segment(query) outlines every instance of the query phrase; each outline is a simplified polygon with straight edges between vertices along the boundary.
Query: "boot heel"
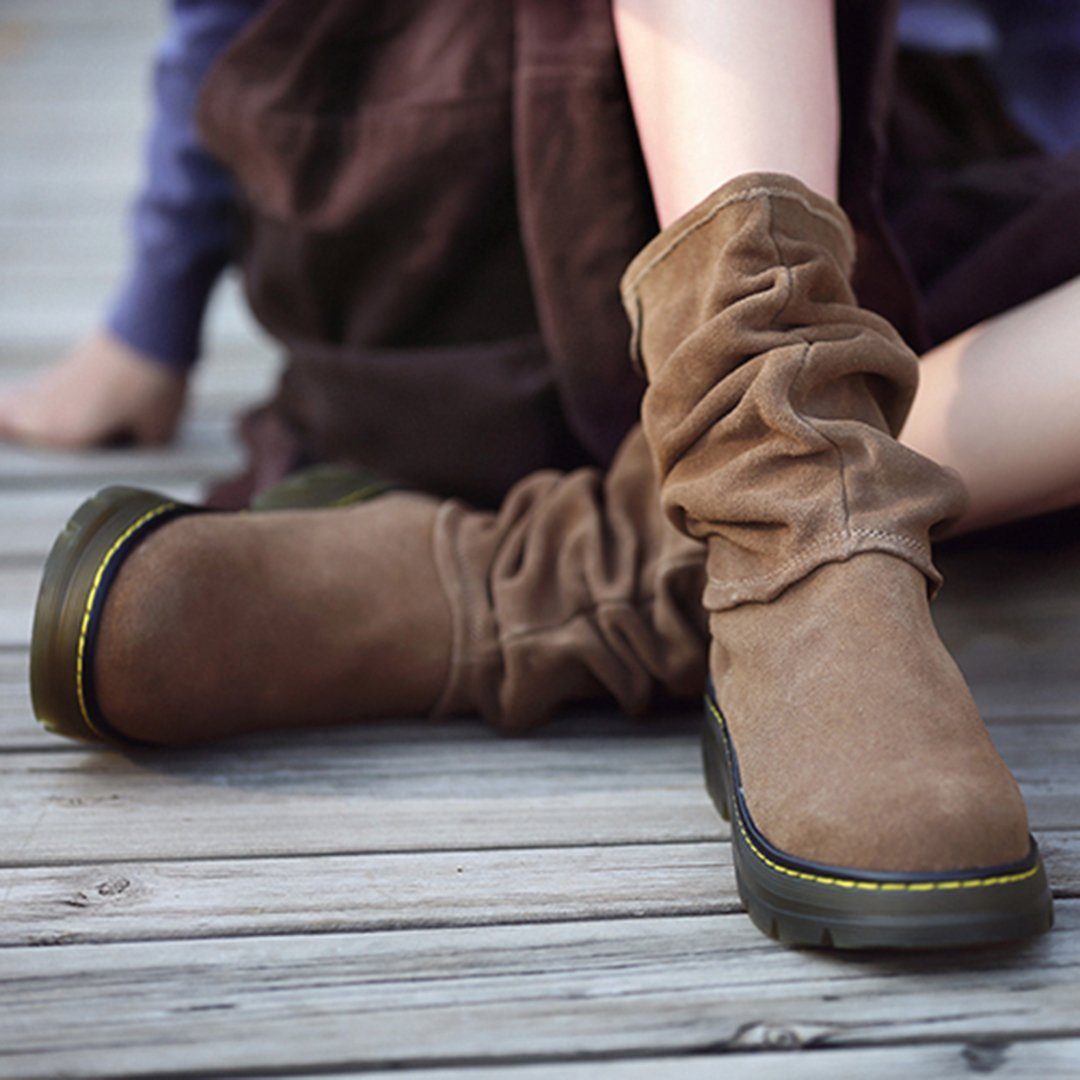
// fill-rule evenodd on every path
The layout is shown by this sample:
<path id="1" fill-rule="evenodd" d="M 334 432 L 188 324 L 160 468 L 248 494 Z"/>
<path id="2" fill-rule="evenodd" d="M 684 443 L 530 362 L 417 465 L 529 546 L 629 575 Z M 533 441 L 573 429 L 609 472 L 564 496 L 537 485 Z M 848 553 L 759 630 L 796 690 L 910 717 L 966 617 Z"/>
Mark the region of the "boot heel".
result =
<path id="1" fill-rule="evenodd" d="M 180 515 L 202 511 L 151 492 L 125 487 L 110 487 L 83 503 L 60 533 L 47 559 L 36 605 L 31 644 L 30 681 L 33 710 L 38 720 L 48 731 L 71 738 L 127 744 L 135 742 L 114 731 L 97 709 L 93 686 L 93 653 L 98 622 L 111 582 L 131 550 L 157 528 Z"/>

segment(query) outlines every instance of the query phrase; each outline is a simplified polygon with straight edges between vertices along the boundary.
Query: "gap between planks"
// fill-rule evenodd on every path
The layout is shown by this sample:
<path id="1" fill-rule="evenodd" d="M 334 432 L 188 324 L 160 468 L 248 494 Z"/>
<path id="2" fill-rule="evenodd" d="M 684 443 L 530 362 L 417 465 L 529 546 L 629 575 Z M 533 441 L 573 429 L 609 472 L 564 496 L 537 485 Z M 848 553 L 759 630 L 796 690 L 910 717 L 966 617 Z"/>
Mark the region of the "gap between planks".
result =
<path id="1" fill-rule="evenodd" d="M 1080 901 L 1058 903 L 1059 925 L 1051 934 L 1006 948 L 909 955 L 832 953 L 785 949 L 763 937 L 744 917 L 712 915 L 449 929 L 72 946 L 53 949 L 15 947 L 4 951 L 5 981 L 0 987 L 0 1064 L 25 1080 L 61 1074 L 90 1077 L 275 1071 L 521 1061 L 738 1049 L 755 1027 L 788 1034 L 792 1045 L 863 1046 L 929 1041 L 1063 1037 L 1080 1035 L 1077 988 L 1080 977 Z"/>
<path id="2" fill-rule="evenodd" d="M 301 762 L 286 754 L 261 760 L 241 754 L 162 763 L 171 773 L 106 754 L 4 755 L 0 760 L 0 814 L 5 824 L 0 862 L 12 867 L 140 860 L 446 850 L 614 843 L 639 840 L 696 841 L 718 835 L 720 823 L 702 787 L 696 739 L 633 741 L 612 739 L 512 744 L 493 739 L 474 742 L 415 741 L 374 743 L 354 760 L 330 747 L 307 747 Z M 1037 770 L 1018 769 L 1036 835 L 1075 830 L 1080 818 L 1080 800 L 1075 769 L 1048 763 Z"/>
<path id="3" fill-rule="evenodd" d="M 952 1078 L 992 1072 L 996 1080 L 1074 1080 L 1080 1072 L 1080 1038 L 934 1042 L 858 1048 L 827 1048 L 801 1041 L 801 1031 L 760 1023 L 749 1025 L 732 1044 L 731 1052 L 694 1052 L 678 1056 L 624 1056 L 616 1061 L 565 1061 L 554 1064 L 490 1065 L 479 1059 L 461 1068 L 409 1069 L 404 1073 L 411 1080 L 483 1080 L 486 1076 L 509 1080 L 718 1080 L 828 1080 L 857 1077 L 879 1080 L 909 1080 L 913 1077 Z M 247 1080 L 323 1080 L 330 1075 L 339 1080 L 399 1080 L 404 1071 L 372 1071 L 294 1072 L 246 1074 Z"/>
<path id="4" fill-rule="evenodd" d="M 126 863 L 0 870 L 0 894 L 6 913 L 0 932 L 0 947 L 365 932 L 394 929 L 508 925 L 657 916 L 731 914 L 741 910 L 732 869 L 730 845 L 718 838 L 695 842 L 455 851 Z M 1059 901 L 1080 897 L 1080 833 L 1043 836 L 1052 886 Z"/>

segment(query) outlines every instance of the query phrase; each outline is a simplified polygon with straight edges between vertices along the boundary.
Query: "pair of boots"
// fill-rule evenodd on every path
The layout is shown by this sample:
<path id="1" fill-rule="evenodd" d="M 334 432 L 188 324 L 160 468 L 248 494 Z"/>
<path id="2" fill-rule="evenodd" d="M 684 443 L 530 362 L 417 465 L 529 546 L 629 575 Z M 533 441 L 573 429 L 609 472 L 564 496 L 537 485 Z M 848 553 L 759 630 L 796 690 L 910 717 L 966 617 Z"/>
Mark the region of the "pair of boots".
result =
<path id="1" fill-rule="evenodd" d="M 506 726 L 532 723 L 563 702 L 610 692 L 629 712 L 646 709 L 658 690 L 682 698 L 708 684 L 705 768 L 709 791 L 731 824 L 739 889 L 756 924 L 792 943 L 900 947 L 982 943 L 1022 937 L 1050 925 L 1050 897 L 1017 786 L 992 746 L 960 674 L 935 634 L 927 600 L 940 581 L 930 557 L 929 531 L 962 507 L 960 483 L 894 440 L 917 385 L 916 360 L 887 323 L 857 306 L 849 286 L 854 240 L 841 210 L 788 177 L 755 173 L 729 183 L 655 239 L 632 263 L 622 282 L 636 357 L 649 379 L 641 428 L 630 435 L 609 473 L 536 474 L 517 486 L 497 515 L 399 492 L 347 509 L 217 516 L 189 514 L 155 496 L 107 493 L 80 510 L 50 558 L 35 626 L 33 683 L 39 715 L 64 732 L 173 743 L 250 728 L 406 713 L 479 711 Z"/>

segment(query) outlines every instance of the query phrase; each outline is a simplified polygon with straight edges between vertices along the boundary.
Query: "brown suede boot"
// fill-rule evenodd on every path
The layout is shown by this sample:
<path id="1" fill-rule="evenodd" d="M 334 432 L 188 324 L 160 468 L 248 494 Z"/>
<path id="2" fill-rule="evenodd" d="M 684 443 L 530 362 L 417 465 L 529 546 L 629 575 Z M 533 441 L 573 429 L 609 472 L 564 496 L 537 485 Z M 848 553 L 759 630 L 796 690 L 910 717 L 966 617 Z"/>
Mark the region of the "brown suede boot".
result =
<path id="1" fill-rule="evenodd" d="M 548 718 L 561 704 L 599 698 L 614 699 L 627 714 L 641 714 L 660 699 L 693 699 L 705 686 L 708 638 L 700 597 L 704 581 L 704 545 L 676 531 L 661 512 L 654 469 L 642 431 L 637 426 L 627 435 L 606 475 L 596 468 L 537 472 L 515 485 L 497 513 L 478 512 L 454 500 L 443 505 L 435 529 L 435 553 L 444 589 L 453 611 L 454 643 L 450 675 L 437 710 L 443 713 L 479 712 L 502 729 L 520 729 Z"/>
<path id="2" fill-rule="evenodd" d="M 430 713 L 446 682 L 450 656 L 450 611 L 439 583 L 432 545 L 439 500 L 415 494 L 391 493 L 371 502 L 340 509 L 224 514 L 194 512 L 148 492 L 113 488 L 83 505 L 59 538 L 47 565 L 34 626 L 31 679 L 35 710 L 44 724 L 65 735 L 154 744 L 181 744 L 258 729 L 336 723 L 371 717 Z"/>
<path id="3" fill-rule="evenodd" d="M 961 675 L 941 645 L 928 612 L 928 594 L 941 582 L 930 556 L 930 530 L 963 506 L 960 481 L 895 441 L 916 387 L 917 361 L 886 321 L 858 307 L 849 285 L 855 244 L 841 209 L 788 176 L 754 174 L 735 179 L 659 235 L 630 265 L 621 288 L 633 326 L 635 355 L 649 377 L 642 422 L 658 468 L 664 508 L 679 529 L 708 542 L 706 601 L 713 644 L 705 769 L 715 800 L 732 821 L 739 888 L 757 925 L 787 942 L 855 947 L 916 947 L 1000 941 L 1036 932 L 1050 925 L 1050 897 L 1017 786 L 988 738 Z"/>
<path id="4" fill-rule="evenodd" d="M 655 473 L 641 428 L 633 429 L 606 474 L 594 468 L 536 473 L 516 485 L 497 514 L 414 495 L 390 494 L 354 474 L 329 469 L 298 476 L 275 489 L 259 508 L 379 491 L 376 501 L 357 508 L 250 514 L 198 514 L 152 493 L 110 488 L 81 507 L 55 545 L 47 566 L 34 631 L 32 682 L 38 718 L 63 735 L 177 744 L 250 730 L 396 715 L 480 713 L 500 728 L 517 729 L 543 721 L 564 703 L 612 697 L 629 713 L 641 714 L 660 698 L 697 698 L 705 686 L 708 639 L 700 596 L 704 581 L 704 545 L 679 533 L 661 513 Z"/>

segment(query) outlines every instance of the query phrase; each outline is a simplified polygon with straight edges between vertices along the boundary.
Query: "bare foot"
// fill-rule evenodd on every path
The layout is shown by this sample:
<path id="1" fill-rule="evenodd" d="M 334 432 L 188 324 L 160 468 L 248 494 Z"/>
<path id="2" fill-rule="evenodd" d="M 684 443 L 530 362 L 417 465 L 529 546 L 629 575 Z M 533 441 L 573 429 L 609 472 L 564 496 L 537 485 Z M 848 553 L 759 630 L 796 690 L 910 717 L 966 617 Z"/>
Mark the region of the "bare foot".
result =
<path id="1" fill-rule="evenodd" d="M 176 431 L 186 398 L 187 379 L 155 360 L 135 350 L 106 331 L 98 331 L 80 342 L 41 375 L 17 385 L 0 389 L 0 439 L 33 446 L 66 449 L 83 449 L 119 443 L 158 445 L 170 442 Z"/>

